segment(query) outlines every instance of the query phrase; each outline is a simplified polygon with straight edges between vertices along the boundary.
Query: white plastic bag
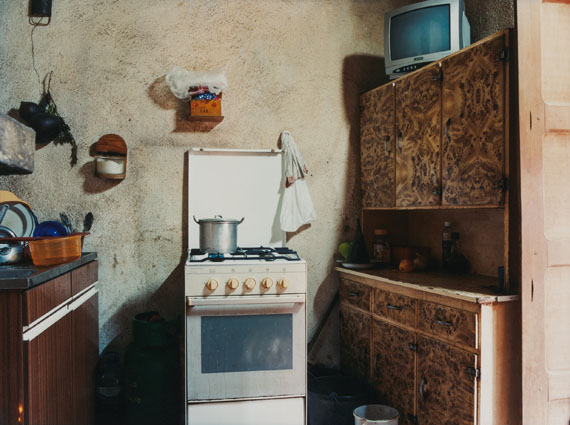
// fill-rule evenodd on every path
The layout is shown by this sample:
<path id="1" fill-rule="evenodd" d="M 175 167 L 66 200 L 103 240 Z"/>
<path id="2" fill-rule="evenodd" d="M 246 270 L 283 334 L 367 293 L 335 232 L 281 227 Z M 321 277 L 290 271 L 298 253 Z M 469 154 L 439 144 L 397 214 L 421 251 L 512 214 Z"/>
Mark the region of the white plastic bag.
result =
<path id="1" fill-rule="evenodd" d="M 224 70 L 217 70 L 209 72 L 192 72 L 176 67 L 167 73 L 165 79 L 167 85 L 175 96 L 182 100 L 190 99 L 192 93 L 190 93 L 190 88 L 203 86 L 208 88 L 211 93 L 218 94 L 227 88 L 228 84 L 226 75 Z"/>
<path id="2" fill-rule="evenodd" d="M 295 232 L 303 225 L 312 222 L 317 218 L 315 210 L 310 196 L 308 187 L 305 179 L 298 179 L 285 189 L 280 217 L 281 229 L 287 232 Z"/>

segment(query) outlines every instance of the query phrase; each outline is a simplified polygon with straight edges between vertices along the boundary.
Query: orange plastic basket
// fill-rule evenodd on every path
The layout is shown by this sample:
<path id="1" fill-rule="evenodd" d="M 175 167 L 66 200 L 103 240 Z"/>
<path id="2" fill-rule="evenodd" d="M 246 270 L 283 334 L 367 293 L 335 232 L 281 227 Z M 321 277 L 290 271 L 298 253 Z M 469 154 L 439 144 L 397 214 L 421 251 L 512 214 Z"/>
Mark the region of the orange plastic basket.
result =
<path id="1" fill-rule="evenodd" d="M 32 260 L 34 265 L 39 266 L 47 266 L 69 262 L 73 261 L 81 257 L 82 245 L 82 234 L 78 234 L 64 237 L 55 237 L 32 241 L 29 241 L 29 247 Z"/>

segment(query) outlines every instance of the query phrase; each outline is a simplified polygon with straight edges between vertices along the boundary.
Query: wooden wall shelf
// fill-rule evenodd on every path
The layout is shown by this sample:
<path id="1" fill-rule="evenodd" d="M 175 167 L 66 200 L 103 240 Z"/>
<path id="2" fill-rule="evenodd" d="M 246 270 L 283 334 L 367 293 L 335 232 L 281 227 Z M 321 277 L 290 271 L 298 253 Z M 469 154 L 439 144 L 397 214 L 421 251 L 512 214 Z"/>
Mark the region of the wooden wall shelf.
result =
<path id="1" fill-rule="evenodd" d="M 187 119 L 192 122 L 219 122 L 223 121 L 224 117 L 225 116 L 191 116 Z"/>

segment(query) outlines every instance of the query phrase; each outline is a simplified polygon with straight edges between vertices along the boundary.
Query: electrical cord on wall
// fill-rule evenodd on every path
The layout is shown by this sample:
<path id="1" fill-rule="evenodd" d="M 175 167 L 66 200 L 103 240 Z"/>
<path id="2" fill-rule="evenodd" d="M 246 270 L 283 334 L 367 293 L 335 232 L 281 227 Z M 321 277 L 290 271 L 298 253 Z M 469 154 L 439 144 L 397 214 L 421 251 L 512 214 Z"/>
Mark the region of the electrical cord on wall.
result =
<path id="1" fill-rule="evenodd" d="M 31 43 L 32 63 L 32 67 L 36 74 L 38 81 L 38 85 L 42 87 L 41 79 L 38 71 L 35 65 L 35 50 L 34 41 L 33 37 L 35 29 L 39 26 L 48 26 L 51 20 L 49 16 L 47 22 L 44 22 L 44 17 L 38 18 L 40 19 L 35 21 L 33 17 L 29 17 L 29 22 L 33 27 L 31 31 Z"/>

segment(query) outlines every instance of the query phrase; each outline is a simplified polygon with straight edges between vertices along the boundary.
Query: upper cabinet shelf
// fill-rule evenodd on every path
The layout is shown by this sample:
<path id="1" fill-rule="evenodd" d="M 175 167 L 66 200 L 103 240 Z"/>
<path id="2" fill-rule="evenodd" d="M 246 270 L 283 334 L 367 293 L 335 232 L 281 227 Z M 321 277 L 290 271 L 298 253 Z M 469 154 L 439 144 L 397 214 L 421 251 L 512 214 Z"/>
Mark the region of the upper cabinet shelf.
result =
<path id="1" fill-rule="evenodd" d="M 508 55 L 504 53 L 508 47 L 508 29 L 406 76 L 363 94 L 361 98 L 361 152 L 363 208 L 378 209 L 503 207 L 508 179 L 508 115 Z"/>

